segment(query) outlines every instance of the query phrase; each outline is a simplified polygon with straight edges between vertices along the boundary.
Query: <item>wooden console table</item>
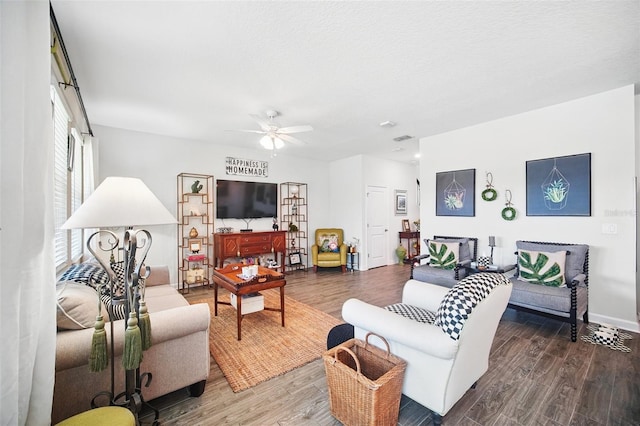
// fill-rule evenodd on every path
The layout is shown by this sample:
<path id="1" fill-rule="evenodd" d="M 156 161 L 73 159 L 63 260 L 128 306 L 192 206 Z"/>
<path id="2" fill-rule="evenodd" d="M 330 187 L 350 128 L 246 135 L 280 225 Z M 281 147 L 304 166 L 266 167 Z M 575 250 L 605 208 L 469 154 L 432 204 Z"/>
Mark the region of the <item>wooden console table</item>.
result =
<path id="1" fill-rule="evenodd" d="M 224 233 L 214 233 L 214 266 L 221 268 L 225 259 L 232 257 L 245 257 L 267 253 L 274 253 L 275 261 L 279 263 L 281 272 L 284 273 L 284 265 L 286 245 L 286 231 L 266 231 L 264 232 Z"/>

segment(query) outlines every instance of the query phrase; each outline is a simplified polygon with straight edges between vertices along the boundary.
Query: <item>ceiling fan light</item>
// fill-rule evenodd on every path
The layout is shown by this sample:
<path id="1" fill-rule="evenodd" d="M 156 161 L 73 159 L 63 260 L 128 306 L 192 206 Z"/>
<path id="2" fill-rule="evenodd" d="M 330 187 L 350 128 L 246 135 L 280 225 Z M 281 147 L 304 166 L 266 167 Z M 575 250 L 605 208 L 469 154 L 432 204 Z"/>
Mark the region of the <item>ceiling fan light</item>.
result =
<path id="1" fill-rule="evenodd" d="M 261 146 L 265 148 L 265 149 L 272 150 L 274 149 L 274 144 L 270 137 L 267 134 L 260 139 L 260 142 Z"/>
<path id="2" fill-rule="evenodd" d="M 273 144 L 274 144 L 276 149 L 280 149 L 284 147 L 284 142 L 279 138 L 275 137 L 274 139 L 273 137 Z"/>

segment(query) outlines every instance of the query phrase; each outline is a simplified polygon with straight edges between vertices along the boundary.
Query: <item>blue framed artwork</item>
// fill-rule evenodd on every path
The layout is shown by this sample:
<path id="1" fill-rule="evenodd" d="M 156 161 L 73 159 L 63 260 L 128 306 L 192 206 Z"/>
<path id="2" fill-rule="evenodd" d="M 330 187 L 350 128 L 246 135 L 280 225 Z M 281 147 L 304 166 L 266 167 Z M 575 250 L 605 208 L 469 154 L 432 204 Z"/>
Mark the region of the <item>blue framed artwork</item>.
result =
<path id="1" fill-rule="evenodd" d="M 436 173 L 436 216 L 475 216 L 475 169 L 460 170 Z"/>
<path id="2" fill-rule="evenodd" d="M 526 216 L 591 216 L 591 153 L 557 157 L 526 162 Z"/>

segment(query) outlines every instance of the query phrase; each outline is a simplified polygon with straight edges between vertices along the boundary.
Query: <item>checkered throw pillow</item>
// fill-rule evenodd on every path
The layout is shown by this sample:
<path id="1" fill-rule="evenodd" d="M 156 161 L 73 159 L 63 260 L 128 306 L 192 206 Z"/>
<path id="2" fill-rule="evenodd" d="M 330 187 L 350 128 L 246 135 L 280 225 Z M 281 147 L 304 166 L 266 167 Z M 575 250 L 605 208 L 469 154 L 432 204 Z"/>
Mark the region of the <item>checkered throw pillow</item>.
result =
<path id="1" fill-rule="evenodd" d="M 385 309 L 413 320 L 423 323 L 433 324 L 435 320 L 435 313 L 432 312 L 425 309 L 410 305 L 401 303 L 396 304 L 385 306 Z"/>
<path id="2" fill-rule="evenodd" d="M 469 276 L 458 282 L 444 297 L 436 313 L 436 320 L 434 324 L 441 327 L 444 332 L 448 334 L 451 339 L 458 341 L 465 322 L 477 304 L 486 298 L 494 288 L 501 284 L 508 285 L 509 281 L 503 274 L 495 273 L 477 273 Z"/>
<path id="3" fill-rule="evenodd" d="M 58 282 L 71 281 L 87 285 L 97 289 L 98 285 L 106 285 L 109 281 L 108 275 L 104 269 L 98 265 L 90 263 L 81 263 L 70 266 L 63 274 Z"/>
<path id="4" fill-rule="evenodd" d="M 124 261 L 112 263 L 111 262 L 110 266 L 116 277 L 116 281 L 113 283 L 114 295 L 121 295 L 125 294 L 125 274 Z"/>

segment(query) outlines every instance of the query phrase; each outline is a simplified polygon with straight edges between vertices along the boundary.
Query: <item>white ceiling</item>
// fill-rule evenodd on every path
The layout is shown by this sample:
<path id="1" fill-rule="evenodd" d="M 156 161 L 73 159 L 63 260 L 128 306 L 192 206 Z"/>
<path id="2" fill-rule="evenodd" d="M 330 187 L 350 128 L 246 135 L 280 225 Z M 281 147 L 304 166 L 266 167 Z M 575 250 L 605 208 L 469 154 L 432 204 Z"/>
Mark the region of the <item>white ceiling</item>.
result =
<path id="1" fill-rule="evenodd" d="M 311 124 L 315 131 L 296 135 L 308 143 L 304 146 L 287 145 L 283 150 L 289 155 L 332 160 L 363 153 L 411 163 L 420 138 L 578 98 L 626 85 L 640 83 L 640 1 L 519 2 L 329 1 L 79 1 L 51 0 L 68 51 L 91 123 L 218 144 L 257 148 L 260 135 L 228 131 L 232 129 L 259 129 L 251 115 L 273 108 L 282 114 L 276 121 L 282 126 Z M 378 126 L 385 119 L 398 123 L 393 129 Z M 405 142 L 392 141 L 403 134 L 415 137 Z"/>

